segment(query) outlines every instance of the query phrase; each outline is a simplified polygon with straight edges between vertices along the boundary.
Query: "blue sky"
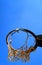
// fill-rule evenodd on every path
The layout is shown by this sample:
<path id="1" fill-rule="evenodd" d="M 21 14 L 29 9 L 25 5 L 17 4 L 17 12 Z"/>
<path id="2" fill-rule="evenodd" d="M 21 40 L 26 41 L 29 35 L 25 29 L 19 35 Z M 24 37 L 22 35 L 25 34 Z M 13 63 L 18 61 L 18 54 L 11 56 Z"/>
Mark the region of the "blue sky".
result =
<path id="1" fill-rule="evenodd" d="M 30 62 L 28 62 L 24 63 L 20 61 L 16 62 L 9 62 L 7 59 L 8 51 L 6 43 L 6 36 L 8 32 L 14 29 L 19 28 L 25 28 L 30 30 L 34 32 L 36 35 L 41 34 L 42 34 L 42 0 L 1 0 L 0 3 L 0 65 L 6 65 L 4 64 L 9 65 L 21 65 L 19 64 L 24 65 L 22 64 L 27 65 L 27 64 L 30 65 L 39 65 L 37 64 L 41 65 L 42 63 L 41 59 L 42 61 L 42 48 L 37 48 L 37 50 L 35 52 L 31 53 L 30 57 L 30 59 L 31 57 Z"/>

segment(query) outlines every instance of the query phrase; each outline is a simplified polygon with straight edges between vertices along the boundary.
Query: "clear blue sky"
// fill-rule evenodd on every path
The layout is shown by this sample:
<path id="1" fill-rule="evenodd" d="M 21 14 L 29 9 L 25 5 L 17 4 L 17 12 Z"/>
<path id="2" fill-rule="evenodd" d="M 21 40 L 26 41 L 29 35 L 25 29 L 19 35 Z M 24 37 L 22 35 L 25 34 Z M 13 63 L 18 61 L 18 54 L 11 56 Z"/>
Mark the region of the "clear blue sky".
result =
<path id="1" fill-rule="evenodd" d="M 37 50 L 35 52 L 31 53 L 30 58 L 30 62 L 22 63 L 21 61 L 15 62 L 10 62 L 7 60 L 8 52 L 7 46 L 6 43 L 6 36 L 8 32 L 12 30 L 18 28 L 22 28 L 20 27 L 28 29 L 32 31 L 37 35 L 38 34 L 42 34 L 42 0 L 1 0 L 0 3 L 0 65 L 24 65 L 22 64 L 27 65 L 42 65 L 42 48 L 37 48 Z M 20 39 L 20 41 L 21 41 L 21 40 Z"/>

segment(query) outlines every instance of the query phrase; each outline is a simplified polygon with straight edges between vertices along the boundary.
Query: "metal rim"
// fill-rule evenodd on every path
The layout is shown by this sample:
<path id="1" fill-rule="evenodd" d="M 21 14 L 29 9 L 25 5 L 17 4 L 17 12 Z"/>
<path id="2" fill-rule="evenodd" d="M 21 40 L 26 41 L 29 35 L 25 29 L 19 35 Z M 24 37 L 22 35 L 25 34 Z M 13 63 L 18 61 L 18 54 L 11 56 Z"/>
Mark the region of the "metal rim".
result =
<path id="1" fill-rule="evenodd" d="M 20 30 L 27 33 L 29 32 L 35 39 L 35 41 L 37 36 L 31 31 L 27 29 L 22 28 L 18 28 L 16 29 L 11 31 L 7 34 L 6 39 L 6 43 L 8 46 L 8 38 L 10 34 L 20 31 Z"/>

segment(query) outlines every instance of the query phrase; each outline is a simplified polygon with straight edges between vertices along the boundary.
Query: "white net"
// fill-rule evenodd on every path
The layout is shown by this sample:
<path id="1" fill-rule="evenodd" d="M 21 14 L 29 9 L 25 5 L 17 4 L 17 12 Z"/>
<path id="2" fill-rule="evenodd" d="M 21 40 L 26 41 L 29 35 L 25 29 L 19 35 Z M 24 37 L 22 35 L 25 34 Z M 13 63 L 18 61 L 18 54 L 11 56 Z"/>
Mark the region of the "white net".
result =
<path id="1" fill-rule="evenodd" d="M 24 61 L 29 61 L 30 57 L 29 59 L 29 53 L 26 53 L 26 51 L 20 50 L 19 49 L 17 50 L 13 49 L 11 45 L 9 43 L 8 46 L 8 59 L 11 61 L 16 61 L 20 59 L 22 59 Z"/>

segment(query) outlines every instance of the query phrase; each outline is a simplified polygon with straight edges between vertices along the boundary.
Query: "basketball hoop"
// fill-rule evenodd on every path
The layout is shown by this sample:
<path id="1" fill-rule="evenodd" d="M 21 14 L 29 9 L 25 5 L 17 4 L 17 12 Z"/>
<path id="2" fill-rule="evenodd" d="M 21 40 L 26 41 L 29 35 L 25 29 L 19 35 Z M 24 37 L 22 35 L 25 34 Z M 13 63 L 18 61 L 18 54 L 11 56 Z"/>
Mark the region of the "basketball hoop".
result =
<path id="1" fill-rule="evenodd" d="M 7 36 L 6 36 L 6 42 L 8 47 L 8 58 L 10 61 L 16 61 L 20 59 L 26 62 L 26 61 L 29 61 L 30 60 L 30 54 L 32 51 L 36 50 L 37 47 L 36 42 L 38 41 L 36 39 L 37 39 L 37 36 L 31 31 L 26 29 L 21 28 L 21 29 L 18 29 L 18 28 L 14 30 L 11 31 L 7 34 Z M 26 33 L 26 40 L 25 40 L 25 43 L 20 47 L 18 49 L 13 48 L 13 46 L 12 46 L 12 36 L 15 35 L 16 32 L 21 32 L 22 31 Z M 33 41 L 34 41 L 35 45 L 34 46 L 30 46 L 29 48 L 27 44 L 27 42 L 29 39 L 28 39 L 31 35 L 34 39 Z M 18 35 L 19 33 L 17 33 Z M 34 40 L 35 40 L 35 41 Z M 29 42 L 28 43 L 29 43 Z M 31 43 L 32 44 L 32 43 Z"/>

